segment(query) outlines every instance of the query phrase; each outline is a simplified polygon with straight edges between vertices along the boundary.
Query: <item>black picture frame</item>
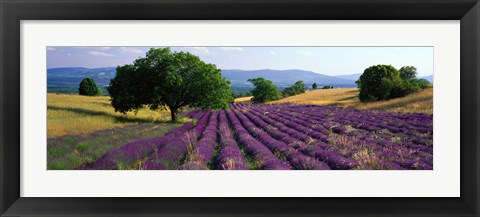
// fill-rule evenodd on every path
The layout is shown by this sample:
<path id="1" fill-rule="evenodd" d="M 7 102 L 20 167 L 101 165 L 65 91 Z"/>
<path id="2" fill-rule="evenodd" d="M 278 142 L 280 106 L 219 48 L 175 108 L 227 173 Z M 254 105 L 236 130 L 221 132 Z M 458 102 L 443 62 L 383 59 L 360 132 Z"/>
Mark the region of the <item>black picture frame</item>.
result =
<path id="1" fill-rule="evenodd" d="M 0 33 L 0 121 L 0 216 L 268 216 L 371 216 L 375 215 L 416 216 L 479 216 L 479 158 L 479 124 L 480 24 L 480 3 L 475 0 L 296 0 L 137 0 L 0 0 L 0 14 L 1 18 Z M 20 69 L 20 20 L 157 20 L 335 20 L 460 20 L 461 34 L 461 197 L 456 198 L 46 198 L 30 198 L 20 197 Z"/>

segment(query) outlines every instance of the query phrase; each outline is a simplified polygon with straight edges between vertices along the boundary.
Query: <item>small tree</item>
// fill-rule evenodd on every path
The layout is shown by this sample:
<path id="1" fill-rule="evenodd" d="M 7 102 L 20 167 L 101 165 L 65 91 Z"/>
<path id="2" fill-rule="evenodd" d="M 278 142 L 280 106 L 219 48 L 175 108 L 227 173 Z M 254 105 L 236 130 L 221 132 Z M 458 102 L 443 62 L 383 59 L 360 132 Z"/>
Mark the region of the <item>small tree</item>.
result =
<path id="1" fill-rule="evenodd" d="M 416 67 L 412 66 L 404 66 L 399 69 L 400 77 L 405 80 L 410 79 L 412 79 L 416 77 L 417 73 L 417 71 Z"/>
<path id="2" fill-rule="evenodd" d="M 155 49 L 151 48 L 147 53 L 145 58 L 136 59 L 133 64 L 126 65 L 117 67 L 117 73 L 115 78 L 111 80 L 108 90 L 112 99 L 112 105 L 117 112 L 125 113 L 131 111 L 136 111 L 143 106 L 147 106 L 153 110 L 169 108 L 171 115 L 171 120 L 176 122 L 178 110 L 187 106 L 194 108 L 211 108 L 216 109 L 227 108 L 229 102 L 233 102 L 233 98 L 230 90 L 230 82 L 221 76 L 221 72 L 215 65 L 205 63 L 198 57 L 192 54 L 185 52 L 171 52 L 169 48 L 163 48 Z"/>
<path id="3" fill-rule="evenodd" d="M 318 88 L 316 87 L 318 87 L 316 83 L 313 83 L 312 85 L 312 89 L 314 89 L 314 90 Z"/>
<path id="4" fill-rule="evenodd" d="M 102 95 L 102 93 L 101 89 L 100 89 L 92 78 L 85 78 L 80 82 L 79 87 L 79 93 L 80 95 L 89 96 L 95 96 Z"/>
<path id="5" fill-rule="evenodd" d="M 305 86 L 304 82 L 300 80 L 301 81 L 298 81 L 293 85 L 290 87 L 285 88 L 282 92 L 283 97 L 286 97 L 295 95 L 306 92 L 305 91 Z"/>
<path id="6" fill-rule="evenodd" d="M 273 83 L 273 82 L 260 77 L 258 78 L 248 79 L 248 81 L 252 83 L 255 86 L 253 90 L 250 91 L 253 96 L 251 100 L 254 103 L 263 103 L 279 99 L 281 98 L 281 94 Z"/>
<path id="7" fill-rule="evenodd" d="M 303 81 L 300 80 L 296 82 L 293 86 L 293 87 L 295 94 L 298 94 L 305 93 L 305 85 Z"/>

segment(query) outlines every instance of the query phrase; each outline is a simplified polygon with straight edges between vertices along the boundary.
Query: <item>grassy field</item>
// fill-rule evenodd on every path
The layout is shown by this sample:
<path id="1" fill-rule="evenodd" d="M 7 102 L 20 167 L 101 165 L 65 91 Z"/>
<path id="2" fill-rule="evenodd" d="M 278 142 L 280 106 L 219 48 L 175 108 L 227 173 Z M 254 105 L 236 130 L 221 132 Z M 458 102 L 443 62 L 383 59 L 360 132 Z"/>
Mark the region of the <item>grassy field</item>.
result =
<path id="1" fill-rule="evenodd" d="M 359 89 L 355 88 L 344 88 L 342 89 L 336 89 L 316 90 L 308 91 L 305 93 L 271 102 L 269 103 L 286 103 L 286 102 L 302 104 L 310 104 L 332 106 L 338 106 L 348 108 L 353 108 L 365 110 L 383 110 L 406 113 L 410 112 L 432 114 L 433 110 L 433 88 L 429 88 L 417 93 L 404 97 L 385 101 L 366 103 L 361 102 L 358 98 Z"/>
<path id="2" fill-rule="evenodd" d="M 47 133 L 48 137 L 47 144 L 47 169 L 56 169 L 65 170 L 82 168 L 84 166 L 98 159 L 109 150 L 120 147 L 132 141 L 162 136 L 168 132 L 184 123 L 192 120 L 184 117 L 188 110 L 179 113 L 179 123 L 170 123 L 170 115 L 169 111 L 153 111 L 147 108 L 141 109 L 136 115 L 133 111 L 125 115 L 120 113 L 116 113 L 110 103 L 110 98 L 106 96 L 89 97 L 77 95 L 57 94 L 47 94 Z"/>
<path id="3" fill-rule="evenodd" d="M 250 99 L 253 97 L 251 96 L 247 96 L 249 97 L 244 97 L 236 98 L 234 102 L 250 102 Z"/>
<path id="4" fill-rule="evenodd" d="M 169 111 L 153 111 L 147 108 L 141 109 L 136 115 L 133 111 L 125 115 L 120 113 L 114 112 L 113 108 L 110 104 L 110 98 L 107 96 L 102 96 L 90 97 L 77 95 L 57 94 L 48 93 L 47 98 L 47 134 L 48 138 L 52 138 L 67 135 L 78 135 L 111 128 L 122 127 L 133 124 L 144 123 L 165 123 L 170 121 L 170 115 Z M 185 111 L 179 115 L 179 122 L 189 121 L 189 119 L 182 118 Z"/>
<path id="5" fill-rule="evenodd" d="M 285 98 L 275 101 L 270 103 L 287 103 L 285 102 L 304 104 L 309 104 L 335 106 L 343 106 L 343 107 L 357 103 L 360 103 L 358 96 L 359 92 L 357 88 L 345 88 L 341 89 L 329 89 L 313 90 L 307 91 L 303 94 L 301 94 Z"/>
<path id="6" fill-rule="evenodd" d="M 130 142 L 137 140 L 163 136 L 164 134 L 181 125 L 180 123 L 175 124 L 171 123 L 141 123 L 137 124 L 133 124 L 123 127 L 119 127 L 87 133 L 79 135 L 66 135 L 48 139 L 47 144 L 47 169 L 52 170 L 68 170 L 81 168 L 98 159 L 108 151 L 122 146 Z"/>
<path id="7" fill-rule="evenodd" d="M 418 93 L 412 94 L 408 96 L 400 98 L 377 102 L 367 103 L 357 103 L 349 107 L 365 110 L 384 110 L 405 113 L 411 113 L 409 112 L 432 114 L 433 112 L 433 88 L 428 88 Z"/>

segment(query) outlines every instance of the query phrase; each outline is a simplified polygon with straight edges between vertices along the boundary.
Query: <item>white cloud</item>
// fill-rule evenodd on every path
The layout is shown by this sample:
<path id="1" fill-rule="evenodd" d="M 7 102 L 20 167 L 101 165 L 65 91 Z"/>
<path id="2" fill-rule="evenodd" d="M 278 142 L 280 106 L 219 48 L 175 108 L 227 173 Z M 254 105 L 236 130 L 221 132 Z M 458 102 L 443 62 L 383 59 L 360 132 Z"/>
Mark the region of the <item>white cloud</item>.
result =
<path id="1" fill-rule="evenodd" d="M 240 47 L 220 47 L 220 49 L 227 51 L 244 51 L 244 49 Z"/>
<path id="2" fill-rule="evenodd" d="M 145 52 L 137 48 L 131 47 L 121 47 L 120 49 L 124 52 L 129 52 L 139 54 L 143 53 Z"/>
<path id="3" fill-rule="evenodd" d="M 110 47 L 96 47 L 97 50 L 109 50 L 112 48 Z"/>
<path id="4" fill-rule="evenodd" d="M 67 56 L 69 56 L 69 57 L 73 55 L 72 53 L 68 53 Z"/>
<path id="5" fill-rule="evenodd" d="M 210 52 L 210 50 L 206 47 L 193 47 L 191 48 L 198 52 L 201 52 L 205 54 L 209 54 Z"/>
<path id="6" fill-rule="evenodd" d="M 47 51 L 55 51 L 56 49 L 52 47 L 47 47 Z"/>
<path id="7" fill-rule="evenodd" d="M 272 50 L 268 52 L 273 55 L 277 55 L 277 52 L 276 52 Z"/>
<path id="8" fill-rule="evenodd" d="M 90 51 L 89 54 L 93 56 L 104 56 L 102 57 L 114 56 L 113 54 L 105 52 L 97 51 Z"/>
<path id="9" fill-rule="evenodd" d="M 306 50 L 296 50 L 295 53 L 305 56 L 309 56 L 313 55 L 313 52 Z"/>

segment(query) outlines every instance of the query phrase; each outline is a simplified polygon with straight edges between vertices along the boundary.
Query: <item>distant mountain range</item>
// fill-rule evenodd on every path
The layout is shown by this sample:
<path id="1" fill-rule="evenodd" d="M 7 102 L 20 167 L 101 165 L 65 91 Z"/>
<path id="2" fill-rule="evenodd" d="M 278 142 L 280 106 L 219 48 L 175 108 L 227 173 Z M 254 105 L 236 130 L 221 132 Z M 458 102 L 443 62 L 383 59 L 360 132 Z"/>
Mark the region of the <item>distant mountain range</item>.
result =
<path id="1" fill-rule="evenodd" d="M 291 85 L 301 79 L 305 84 L 309 86 L 315 82 L 319 86 L 323 86 L 328 85 L 336 87 L 356 87 L 355 81 L 360 77 L 361 73 L 352 74 L 348 75 L 332 76 L 317 73 L 309 71 L 295 69 L 287 70 L 273 70 L 269 69 L 253 70 L 246 70 L 231 69 L 227 70 L 222 70 L 222 75 L 231 81 L 231 86 L 242 88 L 252 87 L 252 84 L 246 81 L 251 78 L 262 77 L 269 80 L 272 80 L 274 84 L 282 88 Z M 116 73 L 116 67 L 91 68 L 76 67 L 68 67 L 64 68 L 51 68 L 47 70 L 47 84 L 48 88 L 66 88 L 73 89 L 77 88 L 82 79 L 86 77 L 90 77 L 94 79 L 97 84 L 102 87 L 108 86 L 111 79 L 115 77 Z M 422 77 L 432 82 L 433 80 L 433 75 Z"/>
<path id="2" fill-rule="evenodd" d="M 91 68 L 75 67 L 69 67 L 67 68 L 55 68 L 47 69 L 47 85 L 51 86 L 52 85 L 78 85 L 81 81 L 83 79 L 87 77 L 93 78 L 97 84 L 102 86 L 110 84 L 110 80 L 116 76 L 116 67 Z"/>
<path id="3" fill-rule="evenodd" d="M 339 78 L 353 81 L 357 81 L 362 74 L 363 73 L 354 73 L 356 74 L 340 75 L 335 77 Z"/>
<path id="4" fill-rule="evenodd" d="M 308 71 L 295 69 L 289 70 L 273 70 L 269 69 L 253 70 L 236 70 L 222 70 L 222 75 L 231 81 L 231 86 L 252 86 L 247 80 L 251 78 L 262 77 L 266 79 L 271 81 L 278 86 L 282 87 L 291 85 L 297 81 L 302 80 L 305 84 L 310 85 L 317 82 L 317 85 L 322 86 L 327 85 L 339 87 L 353 87 L 357 85 L 350 80 L 335 76 L 331 76 Z"/>

